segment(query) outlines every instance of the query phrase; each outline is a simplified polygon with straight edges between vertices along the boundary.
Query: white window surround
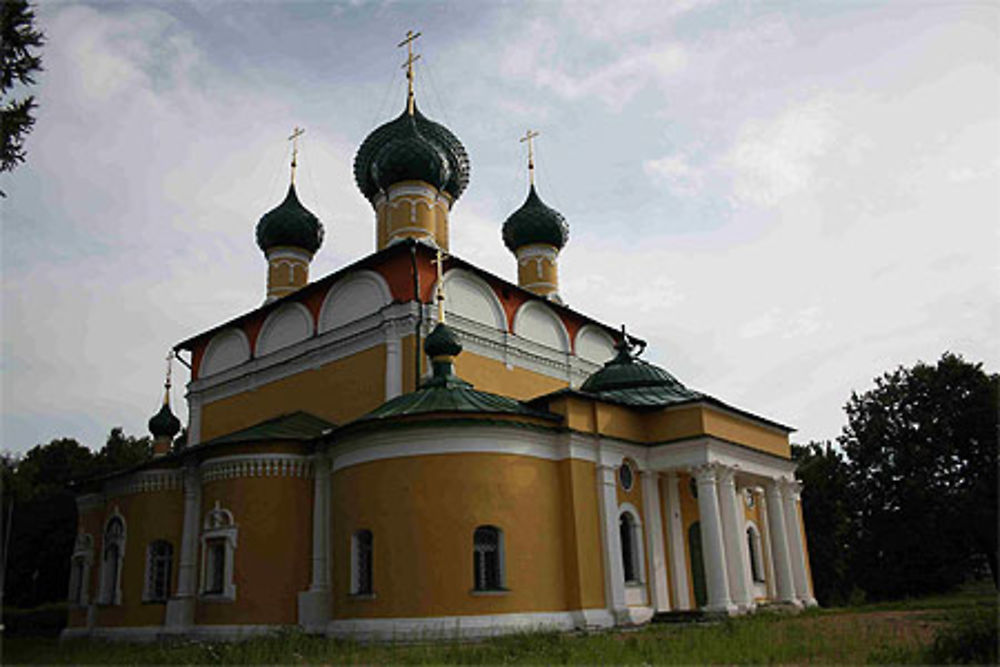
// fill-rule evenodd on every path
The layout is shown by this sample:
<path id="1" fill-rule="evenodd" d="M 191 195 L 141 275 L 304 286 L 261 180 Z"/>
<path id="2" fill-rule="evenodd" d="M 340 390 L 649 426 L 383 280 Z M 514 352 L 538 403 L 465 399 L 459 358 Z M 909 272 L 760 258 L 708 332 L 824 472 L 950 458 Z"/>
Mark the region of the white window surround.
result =
<path id="1" fill-rule="evenodd" d="M 270 313 L 262 326 L 257 338 L 255 349 L 255 356 L 259 357 L 295 344 L 313 336 L 315 331 L 315 325 L 310 311 L 302 303 L 292 302 L 283 305 Z"/>
<path id="2" fill-rule="evenodd" d="M 761 535 L 755 523 L 748 519 L 747 521 L 746 536 L 750 550 L 751 580 L 753 584 L 760 584 L 766 581 Z M 756 564 L 756 568 L 752 567 Z"/>
<path id="3" fill-rule="evenodd" d="M 75 541 L 74 548 L 71 558 L 71 567 L 68 594 L 68 600 L 71 606 L 87 606 L 89 599 L 90 570 L 93 560 L 93 537 L 86 533 L 79 533 Z"/>
<path id="4" fill-rule="evenodd" d="M 142 602 L 165 602 L 170 595 L 174 551 L 172 543 L 163 539 L 150 542 L 146 550 L 146 561 Z M 160 592 L 156 590 L 156 582 L 160 574 L 157 570 L 162 570 L 162 575 L 165 579 L 164 590 Z"/>
<path id="5" fill-rule="evenodd" d="M 637 578 L 632 581 L 626 581 L 626 586 L 644 586 L 646 578 L 645 573 L 645 549 L 641 517 L 637 509 L 630 503 L 626 502 L 619 505 L 617 514 L 620 522 L 622 515 L 628 514 L 631 523 L 632 539 L 631 543 L 634 569 Z"/>
<path id="6" fill-rule="evenodd" d="M 351 534 L 351 595 L 360 598 L 374 598 L 374 540 L 372 531 L 365 529 L 360 529 Z M 364 537 L 367 536 L 367 544 Z M 367 581 L 362 580 L 367 577 Z"/>
<path id="7" fill-rule="evenodd" d="M 234 582 L 234 557 L 237 544 L 238 528 L 230 511 L 221 507 L 218 500 L 205 517 L 201 539 L 202 552 L 201 567 L 201 583 L 199 590 L 202 599 L 208 601 L 234 601 L 236 597 L 236 586 Z M 211 577 L 208 546 L 209 542 L 217 539 L 222 540 L 224 546 L 222 588 L 222 592 L 208 592 L 211 585 Z"/>
<path id="8" fill-rule="evenodd" d="M 105 523 L 102 542 L 102 561 L 99 603 L 106 605 L 120 605 L 122 601 L 121 581 L 125 550 L 127 532 L 125 520 L 116 506 Z"/>
<path id="9" fill-rule="evenodd" d="M 343 326 L 377 312 L 392 302 L 391 290 L 383 277 L 375 271 L 367 270 L 358 270 L 338 280 L 329 290 L 320 309 L 316 332 L 320 334 Z"/>

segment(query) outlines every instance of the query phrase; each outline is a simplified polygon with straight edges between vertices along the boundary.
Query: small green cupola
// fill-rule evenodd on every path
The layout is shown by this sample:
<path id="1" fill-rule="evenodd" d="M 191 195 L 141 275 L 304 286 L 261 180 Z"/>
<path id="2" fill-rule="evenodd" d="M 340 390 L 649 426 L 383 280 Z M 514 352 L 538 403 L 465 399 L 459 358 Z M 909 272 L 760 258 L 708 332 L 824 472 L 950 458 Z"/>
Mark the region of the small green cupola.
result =
<path id="1" fill-rule="evenodd" d="M 181 422 L 173 413 L 170 407 L 171 369 L 172 350 L 167 357 L 167 364 L 163 403 L 160 409 L 148 422 L 148 427 L 153 439 L 153 450 L 154 456 L 161 456 L 169 452 L 174 438 L 181 429 Z"/>

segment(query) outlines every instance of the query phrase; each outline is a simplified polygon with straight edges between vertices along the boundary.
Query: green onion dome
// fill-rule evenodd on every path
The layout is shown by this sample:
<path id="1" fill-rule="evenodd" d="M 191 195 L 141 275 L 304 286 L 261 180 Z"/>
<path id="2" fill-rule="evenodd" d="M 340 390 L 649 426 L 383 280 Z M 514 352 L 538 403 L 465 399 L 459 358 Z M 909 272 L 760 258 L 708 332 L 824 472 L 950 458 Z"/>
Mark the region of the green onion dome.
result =
<path id="1" fill-rule="evenodd" d="M 399 117 L 375 129 L 362 143 L 356 155 L 354 163 L 354 172 L 357 185 L 365 197 L 370 200 L 380 191 L 380 186 L 373 174 L 372 168 L 378 154 L 384 147 L 395 139 L 406 136 L 409 132 L 410 118 L 414 122 L 420 135 L 429 142 L 443 154 L 446 160 L 449 173 L 443 184 L 443 189 L 457 201 L 469 183 L 470 162 L 464 146 L 450 130 L 422 115 L 414 102 L 414 113 L 412 118 L 405 109 Z"/>
<path id="2" fill-rule="evenodd" d="M 284 200 L 281 204 L 261 217 L 256 228 L 257 245 L 266 253 L 269 249 L 280 246 L 287 246 L 304 249 L 314 254 L 321 246 L 324 236 L 324 229 L 318 218 L 301 204 L 296 194 L 294 183 L 292 183 Z"/>
<path id="3" fill-rule="evenodd" d="M 151 434 L 157 438 L 165 436 L 173 438 L 180 431 L 181 425 L 179 420 L 172 412 L 167 402 L 164 402 L 159 412 L 150 419 L 148 423 L 148 427 Z"/>
<path id="4" fill-rule="evenodd" d="M 617 355 L 589 377 L 580 387 L 581 392 L 593 394 L 601 398 L 633 405 L 660 406 L 699 398 L 701 394 L 686 387 L 665 370 L 638 358 L 631 353 L 627 343 L 619 344 Z"/>
<path id="5" fill-rule="evenodd" d="M 446 356 L 453 357 L 458 355 L 463 349 L 460 341 L 452 329 L 443 323 L 439 323 L 426 338 L 424 348 L 427 355 L 431 358 Z"/>
<path id="6" fill-rule="evenodd" d="M 503 225 L 502 232 L 504 243 L 511 252 L 527 244 L 543 243 L 562 249 L 568 241 L 569 229 L 564 217 L 559 212 L 543 204 L 532 184 L 527 198 L 523 205 L 508 217 Z"/>
<path id="7" fill-rule="evenodd" d="M 447 183 L 450 176 L 450 169 L 447 157 L 433 142 L 424 137 L 417 127 L 415 120 L 412 116 L 407 116 L 399 135 L 384 145 L 376 154 L 371 166 L 371 176 L 382 191 L 386 190 L 393 184 L 410 180 L 422 181 L 440 189 Z"/>

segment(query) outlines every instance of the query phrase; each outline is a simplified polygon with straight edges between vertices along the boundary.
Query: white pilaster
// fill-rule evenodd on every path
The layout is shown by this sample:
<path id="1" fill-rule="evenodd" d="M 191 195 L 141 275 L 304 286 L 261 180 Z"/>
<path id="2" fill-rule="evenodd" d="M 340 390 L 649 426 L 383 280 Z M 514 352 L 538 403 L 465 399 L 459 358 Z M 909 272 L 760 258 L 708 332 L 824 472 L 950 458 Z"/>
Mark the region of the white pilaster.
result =
<path id="1" fill-rule="evenodd" d="M 193 624 L 195 607 L 198 569 L 197 565 L 200 509 L 201 505 L 201 478 L 197 463 L 189 460 L 185 463 L 184 478 L 184 512 L 176 594 L 167 601 L 165 625 L 171 629 L 183 629 Z"/>
<path id="2" fill-rule="evenodd" d="M 601 517 L 602 535 L 605 569 L 605 591 L 607 608 L 618 623 L 627 622 L 629 617 L 625 597 L 624 572 L 621 549 L 617 508 L 616 467 L 601 463 L 597 469 L 598 498 Z"/>
<path id="3" fill-rule="evenodd" d="M 782 500 L 777 481 L 769 480 L 765 486 L 767 501 L 767 514 L 770 533 L 775 575 L 776 598 L 780 601 L 798 604 L 795 595 L 792 568 L 789 551 Z"/>
<path id="4" fill-rule="evenodd" d="M 651 584 L 652 605 L 655 612 L 671 610 L 667 584 L 665 551 L 664 547 L 660 506 L 659 477 L 657 472 L 648 470 L 642 472 L 643 500 L 646 534 L 646 543 L 649 553 L 647 561 L 649 565 Z"/>
<path id="5" fill-rule="evenodd" d="M 775 575 L 775 569 L 772 551 L 772 545 L 767 506 L 768 506 L 767 500 L 764 494 L 761 493 L 757 496 L 759 504 L 759 513 L 761 525 L 761 534 L 763 557 L 763 563 L 767 598 L 772 600 L 776 598 Z"/>
<path id="6" fill-rule="evenodd" d="M 698 491 L 698 504 L 703 556 L 706 579 L 708 599 L 705 610 L 735 614 L 736 608 L 732 601 L 728 581 L 726 558 L 717 489 L 717 471 L 715 465 L 705 465 L 694 469 Z"/>
<path id="7" fill-rule="evenodd" d="M 726 553 L 727 574 L 733 601 L 742 613 L 753 609 L 753 598 L 748 576 L 749 567 L 744 515 L 742 503 L 736 492 L 735 479 L 735 471 L 730 468 L 720 468 L 718 474 L 719 494 L 724 542 Z"/>
<path id="8" fill-rule="evenodd" d="M 312 539 L 311 580 L 310 589 L 298 594 L 298 620 L 300 625 L 308 630 L 322 631 L 331 618 L 331 597 L 329 577 L 330 569 L 330 542 L 329 538 L 330 522 L 330 459 L 323 453 L 318 453 L 313 458 L 314 482 L 314 491 L 312 517 Z"/>
<path id="9" fill-rule="evenodd" d="M 190 392 L 187 396 L 188 402 L 189 419 L 186 446 L 191 446 L 199 444 L 201 440 L 200 434 L 201 430 L 202 398 L 200 395 L 192 395 Z"/>
<path id="10" fill-rule="evenodd" d="M 395 326 L 390 326 L 386 331 L 386 343 L 385 396 L 387 401 L 398 396 L 402 393 L 402 353 L 399 332 Z"/>
<path id="11" fill-rule="evenodd" d="M 674 608 L 680 610 L 690 610 L 690 593 L 686 563 L 682 521 L 678 487 L 678 474 L 671 470 L 666 476 L 667 498 L 666 496 L 667 530 L 670 553 L 671 576 Z"/>
<path id="12" fill-rule="evenodd" d="M 789 552 L 796 598 L 807 607 L 817 606 L 817 602 L 810 591 L 806 566 L 806 558 L 798 505 L 800 499 L 801 485 L 793 480 L 786 480 L 781 485 L 781 493 L 786 530 L 788 534 Z"/>

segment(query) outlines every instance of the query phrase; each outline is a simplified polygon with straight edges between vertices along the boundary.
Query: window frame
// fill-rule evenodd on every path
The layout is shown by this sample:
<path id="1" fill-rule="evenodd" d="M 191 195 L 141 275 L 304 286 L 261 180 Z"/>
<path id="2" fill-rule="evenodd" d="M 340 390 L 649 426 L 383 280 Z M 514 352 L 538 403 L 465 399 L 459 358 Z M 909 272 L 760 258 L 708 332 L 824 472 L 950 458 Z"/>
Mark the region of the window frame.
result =
<path id="1" fill-rule="evenodd" d="M 751 580 L 755 584 L 761 584 L 766 583 L 766 575 L 764 567 L 762 543 L 760 533 L 756 526 L 752 523 L 748 523 L 746 531 L 748 542 Z"/>
<path id="2" fill-rule="evenodd" d="M 98 604 L 104 605 L 115 606 L 122 604 L 122 596 L 121 581 L 124 562 L 127 531 L 125 520 L 116 507 L 106 521 L 102 535 L 101 568 L 100 586 Z M 121 529 L 119 534 L 110 535 L 113 525 L 120 525 Z M 112 562 L 109 558 L 109 553 L 112 549 L 115 555 Z"/>
<path id="3" fill-rule="evenodd" d="M 619 507 L 618 516 L 618 522 L 619 550 L 622 562 L 622 576 L 625 587 L 640 587 L 645 585 L 646 581 L 644 543 L 641 517 L 635 507 L 628 503 L 624 503 Z M 623 535 L 622 524 L 623 520 L 627 520 L 629 529 L 626 535 L 630 538 L 628 548 L 622 540 Z M 629 566 L 626 565 L 626 555 L 631 555 Z M 633 578 L 628 578 L 628 569 L 632 569 Z"/>
<path id="4" fill-rule="evenodd" d="M 506 568 L 505 539 L 504 532 L 500 527 L 490 524 L 483 524 L 476 527 L 473 532 L 473 582 L 472 593 L 478 595 L 503 594 L 508 592 L 506 576 Z M 481 543 L 477 538 L 481 535 L 489 535 L 492 539 L 492 544 Z M 496 554 L 491 568 L 487 553 Z"/>
<path id="5" fill-rule="evenodd" d="M 93 537 L 86 533 L 79 533 L 76 538 L 73 552 L 70 559 L 71 565 L 67 599 L 69 605 L 73 607 L 83 607 L 88 604 L 89 598 L 90 573 L 93 560 Z"/>
<path id="6" fill-rule="evenodd" d="M 146 567 L 144 580 L 143 603 L 165 603 L 170 597 L 172 588 L 173 564 L 174 553 L 173 544 L 167 540 L 157 539 L 148 544 L 146 552 Z M 163 591 L 156 590 L 158 577 L 160 569 L 165 570 L 162 574 Z M 167 553 L 156 553 L 158 547 L 165 547 Z"/>
<path id="7" fill-rule="evenodd" d="M 234 582 L 235 559 L 238 537 L 238 528 L 230 511 L 221 507 L 219 501 L 216 501 L 214 507 L 206 514 L 201 535 L 201 558 L 199 596 L 204 601 L 232 602 L 236 600 L 237 588 Z M 211 586 L 213 582 L 210 567 L 214 570 L 217 563 L 213 558 L 210 564 L 209 546 L 222 546 L 222 590 Z"/>
<path id="8" fill-rule="evenodd" d="M 375 597 L 374 584 L 374 539 L 373 532 L 368 529 L 360 529 L 353 532 L 351 536 L 351 571 L 350 596 L 358 598 L 371 598 Z M 367 565 L 366 571 L 363 571 L 363 565 Z M 366 572 L 367 576 L 363 577 Z"/>

